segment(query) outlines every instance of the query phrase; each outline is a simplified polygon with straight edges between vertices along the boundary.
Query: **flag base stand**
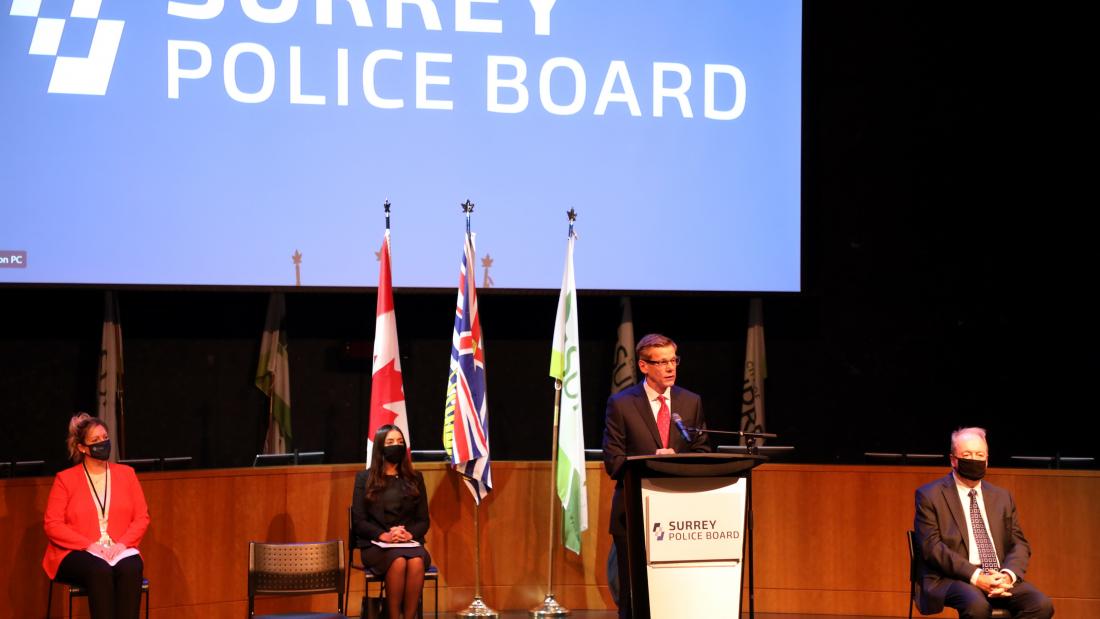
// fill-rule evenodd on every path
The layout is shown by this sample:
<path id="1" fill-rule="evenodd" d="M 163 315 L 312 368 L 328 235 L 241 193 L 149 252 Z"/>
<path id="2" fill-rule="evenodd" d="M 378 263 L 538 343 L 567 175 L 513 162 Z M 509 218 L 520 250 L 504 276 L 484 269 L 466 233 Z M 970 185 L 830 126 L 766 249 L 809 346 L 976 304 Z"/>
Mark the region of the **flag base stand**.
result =
<path id="1" fill-rule="evenodd" d="M 556 617 L 566 617 L 570 615 L 571 611 L 557 603 L 553 594 L 551 593 L 546 595 L 545 599 L 541 605 L 528 611 L 531 618 L 538 619 Z"/>
<path id="2" fill-rule="evenodd" d="M 465 609 L 456 613 L 456 617 L 489 617 L 498 618 L 500 614 L 483 603 L 481 596 L 475 596 L 470 605 Z"/>

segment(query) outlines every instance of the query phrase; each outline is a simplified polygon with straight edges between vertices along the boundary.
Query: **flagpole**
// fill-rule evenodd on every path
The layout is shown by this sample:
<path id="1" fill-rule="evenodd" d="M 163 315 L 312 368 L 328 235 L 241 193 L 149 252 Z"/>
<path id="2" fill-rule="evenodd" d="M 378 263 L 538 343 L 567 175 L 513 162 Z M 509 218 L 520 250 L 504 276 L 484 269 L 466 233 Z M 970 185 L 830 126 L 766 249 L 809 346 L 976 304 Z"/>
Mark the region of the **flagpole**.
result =
<path id="1" fill-rule="evenodd" d="M 475 500 L 474 511 L 475 545 L 475 595 L 474 597 L 475 603 L 481 600 L 480 583 L 480 538 L 479 513 L 480 501 Z"/>
<path id="2" fill-rule="evenodd" d="M 562 385 L 561 380 L 554 379 L 555 395 L 552 437 L 552 449 L 549 480 L 550 493 L 548 507 L 550 512 L 549 523 L 549 565 L 547 593 L 541 605 L 529 610 L 529 616 L 536 619 L 551 617 L 565 617 L 570 615 L 571 611 L 557 602 L 553 592 L 553 584 L 555 524 L 556 508 L 555 504 L 558 443 L 559 433 Z M 574 225 L 577 213 L 571 208 L 567 215 L 569 219 L 569 229 L 567 238 L 571 239 L 575 236 Z"/>
<path id="3" fill-rule="evenodd" d="M 456 613 L 456 617 L 485 617 L 498 618 L 499 614 L 485 604 L 481 596 L 480 585 L 480 537 L 479 514 L 480 500 L 474 497 L 475 561 L 475 597 L 467 608 Z M 467 239 L 472 241 L 471 230 L 471 217 L 475 204 L 468 199 L 461 205 L 466 218 L 466 229 Z M 470 264 L 467 267 L 467 286 L 471 286 L 472 269 L 474 265 Z M 468 298 L 469 288 L 465 292 Z M 458 471 L 453 468 L 454 464 L 452 460 L 452 470 Z M 474 481 L 473 484 L 479 484 L 479 481 Z"/>
<path id="4" fill-rule="evenodd" d="M 562 384 L 560 380 L 554 380 L 555 398 L 553 422 L 552 451 L 549 480 L 549 513 L 549 564 L 547 594 L 542 606 L 532 610 L 531 617 L 557 616 L 545 614 L 545 610 L 554 608 L 558 606 L 554 598 L 553 585 L 555 522 L 556 473 L 559 429 L 560 423 L 560 412 Z"/>
<path id="5" fill-rule="evenodd" d="M 529 616 L 533 618 L 562 617 L 570 615 L 570 611 L 556 601 L 553 590 L 554 546 L 555 530 L 555 513 L 557 448 L 558 439 L 562 382 L 556 379 L 554 384 L 555 392 L 552 444 L 552 455 L 549 476 L 550 480 L 549 487 L 549 547 L 548 551 L 549 561 L 548 583 L 546 596 L 541 604 L 529 611 Z"/>
<path id="6" fill-rule="evenodd" d="M 475 499 L 474 512 L 475 544 L 475 592 L 474 599 L 467 608 L 456 613 L 456 617 L 490 617 L 495 618 L 500 617 L 498 613 L 484 603 L 480 591 L 480 550 L 479 501 Z"/>

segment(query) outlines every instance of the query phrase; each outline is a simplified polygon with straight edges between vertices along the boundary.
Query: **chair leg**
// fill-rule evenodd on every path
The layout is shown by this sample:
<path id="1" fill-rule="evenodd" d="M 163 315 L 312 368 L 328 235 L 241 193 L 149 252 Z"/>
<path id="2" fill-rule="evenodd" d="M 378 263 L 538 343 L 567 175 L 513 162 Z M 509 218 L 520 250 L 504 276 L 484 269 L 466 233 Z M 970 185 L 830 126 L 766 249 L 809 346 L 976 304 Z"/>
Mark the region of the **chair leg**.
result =
<path id="1" fill-rule="evenodd" d="M 150 597 L 151 593 L 148 589 L 145 592 L 145 601 L 146 619 L 150 619 Z"/>
<path id="2" fill-rule="evenodd" d="M 353 550 L 349 557 L 345 571 L 346 577 L 344 591 L 344 599 L 346 600 L 346 604 L 350 607 L 350 590 L 351 568 Z"/>
<path id="3" fill-rule="evenodd" d="M 73 615 L 73 598 L 72 594 L 71 589 L 69 589 L 68 604 L 68 608 L 69 612 L 68 615 L 69 619 L 72 619 Z"/>
<path id="4" fill-rule="evenodd" d="M 49 583 L 48 591 L 48 595 L 46 615 L 46 619 L 50 619 L 51 610 L 52 604 L 52 598 L 53 580 L 51 579 Z"/>

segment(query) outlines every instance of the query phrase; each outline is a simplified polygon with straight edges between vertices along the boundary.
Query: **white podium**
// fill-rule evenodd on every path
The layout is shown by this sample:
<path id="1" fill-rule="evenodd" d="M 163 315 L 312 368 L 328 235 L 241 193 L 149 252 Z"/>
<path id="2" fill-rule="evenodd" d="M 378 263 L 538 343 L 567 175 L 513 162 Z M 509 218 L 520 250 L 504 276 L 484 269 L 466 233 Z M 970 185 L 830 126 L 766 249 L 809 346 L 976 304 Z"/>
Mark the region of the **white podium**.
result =
<path id="1" fill-rule="evenodd" d="M 628 458 L 624 482 L 633 616 L 638 619 L 680 619 L 684 617 L 699 617 L 740 619 L 745 559 L 750 556 L 748 518 L 751 495 L 751 469 L 768 459 L 764 456 L 717 454 L 682 454 L 673 456 L 641 456 Z"/>

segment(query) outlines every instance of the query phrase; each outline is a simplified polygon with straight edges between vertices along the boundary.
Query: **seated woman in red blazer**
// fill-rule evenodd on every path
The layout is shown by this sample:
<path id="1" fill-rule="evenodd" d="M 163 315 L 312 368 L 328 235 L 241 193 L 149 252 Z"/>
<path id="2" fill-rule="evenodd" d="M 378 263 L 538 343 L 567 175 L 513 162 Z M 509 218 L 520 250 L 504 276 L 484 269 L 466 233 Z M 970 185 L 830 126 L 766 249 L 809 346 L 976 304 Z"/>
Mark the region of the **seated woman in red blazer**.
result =
<path id="1" fill-rule="evenodd" d="M 57 474 L 48 497 L 44 523 L 48 544 L 42 565 L 50 579 L 81 586 L 88 592 L 91 619 L 135 619 L 139 617 L 143 563 L 137 548 L 150 522 L 146 501 L 133 469 L 124 465 L 107 462 L 112 451 L 107 426 L 98 418 L 81 413 L 71 418 L 67 442 L 70 456 L 75 465 Z"/>
<path id="2" fill-rule="evenodd" d="M 394 425 L 382 425 L 375 434 L 369 469 L 357 473 L 353 492 L 352 521 L 365 567 L 376 575 L 385 577 L 388 619 L 415 618 L 426 570 L 431 566 L 431 558 L 424 546 L 425 537 L 430 525 L 427 493 L 422 475 L 413 468 L 402 431 Z"/>

